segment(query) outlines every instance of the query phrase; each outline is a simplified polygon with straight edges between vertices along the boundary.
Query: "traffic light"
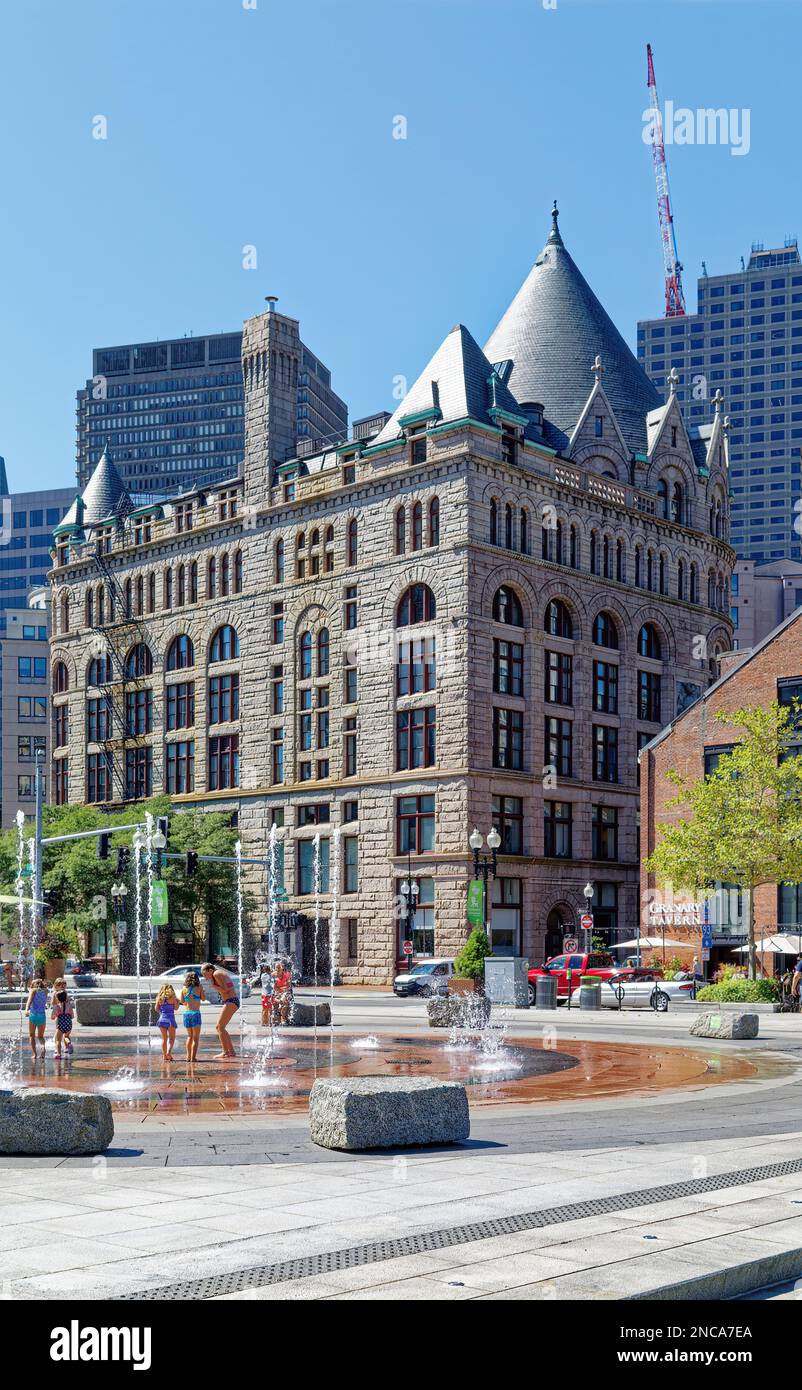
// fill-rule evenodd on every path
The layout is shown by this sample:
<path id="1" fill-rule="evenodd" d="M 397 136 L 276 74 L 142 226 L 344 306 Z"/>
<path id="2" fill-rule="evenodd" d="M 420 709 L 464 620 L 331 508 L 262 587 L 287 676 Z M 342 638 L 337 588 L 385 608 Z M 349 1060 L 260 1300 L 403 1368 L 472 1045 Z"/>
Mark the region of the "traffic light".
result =
<path id="1" fill-rule="evenodd" d="M 111 842 L 111 833 L 104 832 L 97 836 L 96 847 L 97 858 L 105 860 L 109 858 Z"/>
<path id="2" fill-rule="evenodd" d="M 130 850 L 126 847 L 119 847 L 117 853 L 117 877 L 122 878 L 127 873 L 130 860 Z"/>
<path id="3" fill-rule="evenodd" d="M 196 851 L 191 850 L 186 852 L 185 861 L 185 878 L 192 878 L 196 873 L 198 865 L 198 855 Z"/>

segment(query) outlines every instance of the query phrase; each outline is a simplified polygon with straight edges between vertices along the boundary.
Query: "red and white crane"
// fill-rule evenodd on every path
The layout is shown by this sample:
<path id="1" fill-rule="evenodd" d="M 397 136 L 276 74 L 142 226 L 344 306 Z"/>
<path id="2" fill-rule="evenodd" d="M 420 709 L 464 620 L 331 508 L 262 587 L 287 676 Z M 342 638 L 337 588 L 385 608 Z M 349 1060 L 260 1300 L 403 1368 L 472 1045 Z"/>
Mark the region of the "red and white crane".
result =
<path id="1" fill-rule="evenodd" d="M 657 193 L 658 213 L 664 265 L 666 305 L 665 312 L 666 317 L 684 316 L 686 312 L 681 279 L 682 266 L 679 259 L 672 215 L 662 119 L 657 92 L 652 50 L 649 43 L 647 49 L 647 79 L 652 117 L 650 134 Z"/>

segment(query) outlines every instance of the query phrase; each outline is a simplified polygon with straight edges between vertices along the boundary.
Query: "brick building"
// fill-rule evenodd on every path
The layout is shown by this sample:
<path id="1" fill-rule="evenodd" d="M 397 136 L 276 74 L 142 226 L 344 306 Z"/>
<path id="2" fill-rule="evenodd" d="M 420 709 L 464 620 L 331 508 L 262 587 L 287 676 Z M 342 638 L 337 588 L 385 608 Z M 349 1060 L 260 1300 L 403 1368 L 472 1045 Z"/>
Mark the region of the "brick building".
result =
<path id="1" fill-rule="evenodd" d="M 728 739 L 728 726 L 714 718 L 720 712 L 802 698 L 802 611 L 797 610 L 749 652 L 734 653 L 723 661 L 723 674 L 704 695 L 644 748 L 640 755 L 641 793 L 641 855 L 644 862 L 656 846 L 659 823 L 679 823 L 682 808 L 667 806 L 675 791 L 665 778 L 671 769 L 692 780 L 714 769 L 719 756 L 732 749 L 734 730 Z M 698 954 L 701 947 L 701 922 L 706 914 L 703 906 L 694 914 L 696 924 L 682 925 L 686 917 L 682 905 L 688 895 L 677 895 L 677 902 L 644 870 L 642 874 L 642 930 L 665 923 L 667 937 L 687 942 L 688 949 Z M 731 952 L 746 941 L 744 908 L 739 891 L 724 885 L 709 897 L 706 916 L 714 931 L 710 970 L 723 961 L 744 960 Z M 802 885 L 765 885 L 755 891 L 755 935 L 802 930 Z"/>
<path id="2" fill-rule="evenodd" d="M 494 950 L 537 957 L 556 948 L 584 909 L 583 886 L 594 881 L 596 926 L 614 941 L 636 921 L 639 894 L 637 752 L 671 716 L 702 693 L 731 642 L 726 429 L 720 400 L 706 425 L 686 428 L 672 388 L 664 405 L 566 250 L 554 212 L 549 241 L 483 351 L 463 325 L 451 330 L 394 414 L 361 424 L 352 439 L 316 456 L 290 456 L 297 441 L 293 366 L 300 350 L 297 322 L 271 311 L 246 322 L 243 337 L 246 452 L 241 476 L 147 507 L 135 507 L 107 452 L 58 534 L 53 580 L 54 785 L 60 798 L 114 805 L 165 789 L 181 807 L 199 803 L 236 814 L 247 855 L 264 854 L 274 824 L 281 843 L 287 908 L 309 914 L 314 894 L 314 838 L 320 835 L 322 915 L 337 922 L 333 938 L 340 977 L 347 982 L 388 980 L 410 929 L 417 954 L 452 955 L 464 941 L 470 831 L 498 826 L 502 841 L 489 916 Z M 401 909 L 400 885 L 411 877 L 419 889 L 413 929 Z M 308 970 L 308 939 L 294 943 Z M 213 933 L 204 949 L 223 949 Z"/>

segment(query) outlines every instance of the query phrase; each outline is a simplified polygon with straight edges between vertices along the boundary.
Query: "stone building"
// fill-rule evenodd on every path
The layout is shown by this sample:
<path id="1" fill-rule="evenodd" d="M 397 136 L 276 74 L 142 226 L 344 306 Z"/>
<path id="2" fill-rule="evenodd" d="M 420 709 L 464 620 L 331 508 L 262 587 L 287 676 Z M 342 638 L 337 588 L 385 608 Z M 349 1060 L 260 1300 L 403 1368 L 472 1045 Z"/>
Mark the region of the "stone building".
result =
<path id="1" fill-rule="evenodd" d="M 535 958 L 557 949 L 584 909 L 583 886 L 593 881 L 596 927 L 612 940 L 631 930 L 638 913 L 637 752 L 665 722 L 704 691 L 731 641 L 726 426 L 719 400 L 708 424 L 688 430 L 672 390 L 664 405 L 566 250 L 554 211 L 549 241 L 483 351 L 464 326 L 452 328 L 396 411 L 325 454 L 292 458 L 296 407 L 277 362 L 299 352 L 298 324 L 272 311 L 247 321 L 242 338 L 247 450 L 241 477 L 158 504 L 135 509 L 107 453 L 59 531 L 53 572 L 54 786 L 61 799 L 114 804 L 166 789 L 180 807 L 200 803 L 236 814 L 247 855 L 266 854 L 271 825 L 279 827 L 287 908 L 309 915 L 314 899 L 315 837 L 319 835 L 322 919 L 334 918 L 335 965 L 344 982 L 388 980 L 410 933 L 418 954 L 452 955 L 465 939 L 470 830 L 498 827 L 502 841 L 488 912 L 494 948 Z M 414 924 L 407 920 L 400 886 L 411 880 L 418 889 Z"/>

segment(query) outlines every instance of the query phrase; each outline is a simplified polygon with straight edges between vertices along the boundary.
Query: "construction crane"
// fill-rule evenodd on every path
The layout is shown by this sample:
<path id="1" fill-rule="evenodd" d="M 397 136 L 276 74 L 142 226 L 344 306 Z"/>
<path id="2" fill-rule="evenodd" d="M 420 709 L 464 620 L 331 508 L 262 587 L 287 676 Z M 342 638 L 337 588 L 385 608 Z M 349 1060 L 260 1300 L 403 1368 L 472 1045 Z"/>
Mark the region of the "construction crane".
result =
<path id="1" fill-rule="evenodd" d="M 652 152 L 657 192 L 658 214 L 663 254 L 666 302 L 665 317 L 685 316 L 686 311 L 681 279 L 682 266 L 679 259 L 672 215 L 662 119 L 657 92 L 652 50 L 651 45 L 647 43 L 647 81 L 652 115 L 651 138 Z"/>

